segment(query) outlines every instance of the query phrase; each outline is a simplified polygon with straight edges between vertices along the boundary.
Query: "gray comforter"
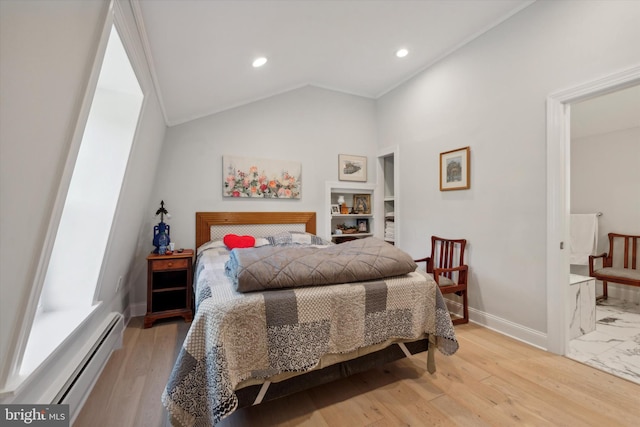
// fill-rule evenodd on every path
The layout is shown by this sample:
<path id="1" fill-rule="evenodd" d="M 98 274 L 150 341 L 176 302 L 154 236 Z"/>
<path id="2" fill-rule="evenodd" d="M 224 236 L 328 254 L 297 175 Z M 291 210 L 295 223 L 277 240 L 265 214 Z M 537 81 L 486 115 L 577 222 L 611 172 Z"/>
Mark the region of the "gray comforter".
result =
<path id="1" fill-rule="evenodd" d="M 415 271 L 417 265 L 407 253 L 382 240 L 372 237 L 345 242 L 344 244 L 320 247 L 267 246 L 256 248 L 235 249 L 231 251 L 230 258 L 225 267 L 226 273 L 238 291 L 247 292 L 262 290 L 346 283 L 380 279 L 402 275 Z"/>

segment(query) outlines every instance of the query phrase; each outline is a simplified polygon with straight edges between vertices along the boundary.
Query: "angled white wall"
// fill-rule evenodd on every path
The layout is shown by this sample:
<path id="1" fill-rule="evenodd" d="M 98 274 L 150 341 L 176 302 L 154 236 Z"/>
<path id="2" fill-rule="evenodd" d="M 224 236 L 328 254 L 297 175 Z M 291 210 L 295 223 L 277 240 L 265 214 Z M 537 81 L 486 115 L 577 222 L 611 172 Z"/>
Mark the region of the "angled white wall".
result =
<path id="1" fill-rule="evenodd" d="M 31 288 L 43 241 L 76 121 L 106 10 L 107 3 L 89 2 L 75 5 L 71 2 L 36 2 L 2 1 L 0 5 L 0 88 L 3 98 L 0 108 L 0 142 L 2 150 L 0 176 L 0 294 L 0 359 L 5 367 L 14 332 L 19 324 Z"/>
<path id="2" fill-rule="evenodd" d="M 62 174 L 107 13 L 109 1 L 10 1 L 0 1 L 0 91 L 2 95 L 0 112 L 0 266 L 0 389 L 6 375 L 15 341 L 32 288 L 46 233 Z M 99 299 L 104 301 L 104 317 L 108 311 L 126 311 L 128 304 L 128 279 L 144 209 L 152 185 L 165 127 L 157 98 L 148 84 L 143 112 L 125 176 L 101 284 Z M 130 38 L 137 52 L 142 51 L 132 26 L 133 18 L 125 3 L 123 8 Z M 74 342 L 67 347 L 70 354 L 84 343 Z M 117 281 L 122 275 L 125 285 L 116 293 Z M 140 79 L 149 82 L 149 78 L 142 69 Z"/>

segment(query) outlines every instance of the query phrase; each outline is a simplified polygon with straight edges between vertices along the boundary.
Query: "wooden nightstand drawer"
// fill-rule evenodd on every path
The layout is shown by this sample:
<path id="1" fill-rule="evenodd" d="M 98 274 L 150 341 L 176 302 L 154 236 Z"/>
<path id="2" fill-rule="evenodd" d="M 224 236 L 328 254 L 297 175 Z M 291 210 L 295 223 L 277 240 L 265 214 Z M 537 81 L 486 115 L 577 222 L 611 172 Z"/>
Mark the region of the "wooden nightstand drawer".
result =
<path id="1" fill-rule="evenodd" d="M 181 269 L 186 269 L 188 266 L 188 260 L 184 258 L 180 259 L 172 260 L 157 260 L 152 263 L 152 271 L 159 271 Z"/>

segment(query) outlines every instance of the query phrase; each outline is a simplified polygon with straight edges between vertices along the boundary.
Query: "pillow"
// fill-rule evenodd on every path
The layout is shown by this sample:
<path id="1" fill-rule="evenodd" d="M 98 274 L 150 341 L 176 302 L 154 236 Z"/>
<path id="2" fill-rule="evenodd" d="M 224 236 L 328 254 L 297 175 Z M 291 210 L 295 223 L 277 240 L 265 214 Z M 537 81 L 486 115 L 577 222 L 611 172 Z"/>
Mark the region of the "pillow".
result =
<path id="1" fill-rule="evenodd" d="M 197 250 L 197 255 L 199 255 L 203 252 L 210 249 L 225 248 L 226 251 L 226 248 L 223 242 L 219 240 L 214 240 L 216 241 L 210 241 L 200 246 Z"/>
<path id="2" fill-rule="evenodd" d="M 271 245 L 276 246 L 293 246 L 297 245 L 306 246 L 313 246 L 318 245 L 325 246 L 333 244 L 320 237 L 310 233 L 298 231 L 286 231 L 267 237 Z"/>
<path id="3" fill-rule="evenodd" d="M 260 247 L 264 246 L 269 245 L 271 244 L 267 238 L 261 237 L 256 237 L 254 247 Z"/>
<path id="4" fill-rule="evenodd" d="M 223 237 L 223 241 L 226 246 L 230 249 L 241 248 L 247 248 L 254 247 L 256 241 L 254 237 L 249 235 L 239 236 L 235 234 L 228 234 Z"/>

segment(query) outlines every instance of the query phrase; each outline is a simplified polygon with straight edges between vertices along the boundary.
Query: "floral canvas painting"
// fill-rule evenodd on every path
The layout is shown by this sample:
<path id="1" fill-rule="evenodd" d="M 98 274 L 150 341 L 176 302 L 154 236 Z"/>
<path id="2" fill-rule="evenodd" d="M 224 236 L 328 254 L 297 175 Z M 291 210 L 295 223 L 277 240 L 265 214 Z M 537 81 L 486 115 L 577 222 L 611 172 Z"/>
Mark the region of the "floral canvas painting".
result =
<path id="1" fill-rule="evenodd" d="M 301 199 L 301 162 L 230 156 L 223 156 L 223 197 L 245 198 L 247 197 L 258 198 Z"/>

